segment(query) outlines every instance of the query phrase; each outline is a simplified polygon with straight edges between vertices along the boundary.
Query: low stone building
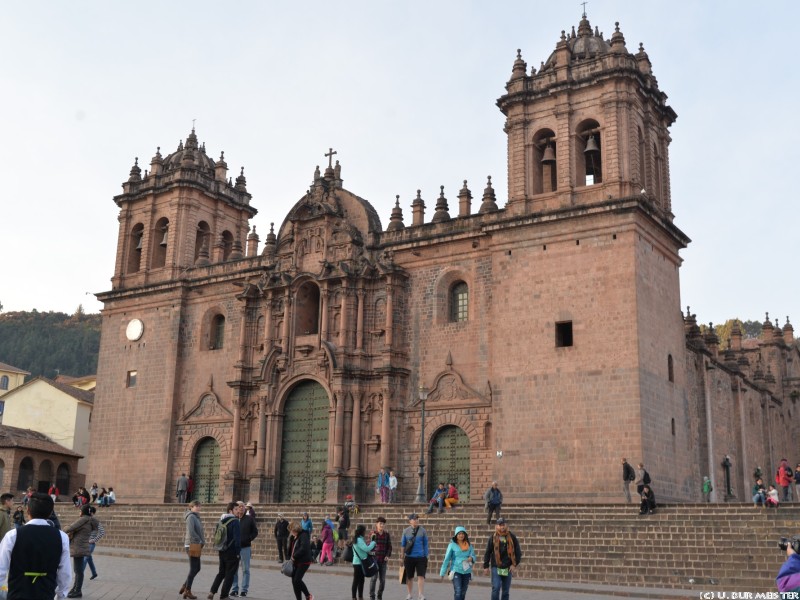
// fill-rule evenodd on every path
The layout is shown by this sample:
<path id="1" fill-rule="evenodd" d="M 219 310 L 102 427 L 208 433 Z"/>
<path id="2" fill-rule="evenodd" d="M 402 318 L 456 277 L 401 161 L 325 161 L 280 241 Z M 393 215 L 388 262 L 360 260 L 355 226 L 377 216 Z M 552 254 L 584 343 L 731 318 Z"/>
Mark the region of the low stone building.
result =
<path id="1" fill-rule="evenodd" d="M 798 386 L 798 353 L 788 334 L 764 339 L 755 353 L 731 343 L 737 369 L 711 340 L 698 340 L 693 316 L 681 313 L 679 252 L 691 241 L 674 223 L 669 172 L 669 127 L 677 117 L 659 87 L 644 47 L 630 53 L 619 26 L 607 40 L 583 16 L 575 32 L 564 34 L 539 69 L 528 68 L 519 51 L 499 104 L 508 138 L 508 199 L 498 202 L 490 177 L 475 196 L 465 180 L 453 199 L 442 186 L 426 221 L 426 201 L 418 191 L 408 223 L 398 199 L 385 228 L 371 203 L 344 187 L 341 166 L 330 149 L 327 163 L 259 251 L 259 237 L 247 222 L 256 214 L 243 171 L 232 181 L 223 155 L 213 160 L 193 130 L 171 155 L 155 154 L 144 174 L 136 161 L 117 197 L 119 232 L 112 289 L 97 296 L 105 304 L 89 470 L 119 488 L 132 503 L 172 499 L 180 472 L 194 473 L 198 498 L 293 502 L 337 501 L 352 492 L 363 502 L 374 498 L 374 477 L 381 466 L 396 470 L 401 500 L 414 499 L 421 469 L 425 496 L 438 481 L 454 480 L 463 498 L 478 501 L 494 479 L 509 500 L 599 502 L 622 499 L 620 457 L 647 464 L 660 500 L 697 500 L 703 474 L 719 478 L 721 460 L 728 455 L 736 494 L 744 495 L 752 463 L 772 466 L 779 455 L 790 454 L 798 430 L 792 419 Z"/>
<path id="2" fill-rule="evenodd" d="M 76 491 L 77 487 L 84 484 L 84 478 L 78 475 L 77 464 L 82 455 L 56 443 L 46 435 L 35 431 L 0 424 L 0 489 L 19 495 L 25 492 L 31 486 L 37 491 L 45 493 L 54 481 L 57 485 L 63 497 Z"/>

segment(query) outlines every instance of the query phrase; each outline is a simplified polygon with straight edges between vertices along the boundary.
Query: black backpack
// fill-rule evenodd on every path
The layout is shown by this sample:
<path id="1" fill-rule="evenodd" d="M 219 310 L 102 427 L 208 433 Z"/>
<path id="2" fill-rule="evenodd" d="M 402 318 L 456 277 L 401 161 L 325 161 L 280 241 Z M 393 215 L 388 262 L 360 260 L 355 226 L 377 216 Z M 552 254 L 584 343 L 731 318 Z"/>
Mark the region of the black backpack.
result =
<path id="1" fill-rule="evenodd" d="M 648 472 L 645 469 L 643 478 L 643 482 L 645 485 L 649 485 L 651 483 L 651 479 Z"/>

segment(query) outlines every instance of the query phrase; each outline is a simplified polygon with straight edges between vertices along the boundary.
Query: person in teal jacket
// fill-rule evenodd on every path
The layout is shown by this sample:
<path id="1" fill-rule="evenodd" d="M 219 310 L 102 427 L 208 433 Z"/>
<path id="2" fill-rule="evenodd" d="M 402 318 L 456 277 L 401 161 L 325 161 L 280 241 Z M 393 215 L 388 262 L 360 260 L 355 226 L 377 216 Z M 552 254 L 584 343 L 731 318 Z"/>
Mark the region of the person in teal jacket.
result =
<path id="1" fill-rule="evenodd" d="M 476 556 L 473 545 L 470 543 L 465 527 L 457 526 L 453 537 L 447 548 L 440 572 L 440 576 L 444 577 L 449 570 L 454 572 L 452 579 L 454 591 L 454 600 L 464 600 L 471 577 L 473 566 L 476 560 Z"/>
<path id="2" fill-rule="evenodd" d="M 366 528 L 365 524 L 359 524 L 356 528 L 353 541 L 353 580 L 351 588 L 351 597 L 355 600 L 363 600 L 363 590 L 365 581 L 365 577 L 361 565 L 362 559 L 365 559 L 374 548 L 376 544 L 374 540 L 367 544 L 364 539 Z"/>

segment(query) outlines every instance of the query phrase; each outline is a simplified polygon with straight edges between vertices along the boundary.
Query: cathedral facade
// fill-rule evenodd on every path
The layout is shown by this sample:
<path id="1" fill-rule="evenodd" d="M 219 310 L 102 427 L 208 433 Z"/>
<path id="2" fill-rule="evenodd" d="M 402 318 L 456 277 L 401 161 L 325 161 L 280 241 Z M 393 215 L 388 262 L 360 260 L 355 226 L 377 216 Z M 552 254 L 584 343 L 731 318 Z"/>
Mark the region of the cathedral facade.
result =
<path id="1" fill-rule="evenodd" d="M 583 16 L 576 31 L 565 33 L 537 72 L 518 55 L 498 106 L 505 116 L 508 141 L 508 199 L 499 202 L 490 179 L 474 195 L 465 181 L 456 198 L 427 200 L 416 194 L 408 220 L 398 202 L 384 227 L 372 204 L 343 187 L 340 162 L 327 152 L 327 168 L 315 170 L 312 185 L 262 244 L 248 220 L 256 214 L 243 172 L 230 179 L 224 157 L 211 159 L 193 131 L 171 155 L 156 154 L 144 174 L 136 162 L 119 196 L 119 233 L 112 289 L 97 296 L 105 303 L 88 476 L 111 485 L 129 502 L 159 502 L 174 498 L 174 482 L 181 473 L 193 473 L 200 500 L 248 499 L 257 502 L 336 502 L 353 492 L 362 503 L 374 500 L 375 475 L 381 467 L 396 471 L 401 501 L 414 500 L 422 470 L 426 497 L 438 481 L 455 481 L 463 497 L 478 501 L 492 481 L 498 482 L 507 500 L 526 502 L 601 502 L 622 500 L 620 457 L 647 464 L 661 500 L 697 501 L 703 475 L 711 475 L 721 500 L 746 496 L 754 464 L 766 469 L 793 448 L 795 402 L 800 394 L 799 358 L 790 324 L 774 328 L 768 319 L 761 340 L 716 340 L 700 331 L 694 315 L 681 311 L 679 253 L 691 240 L 674 224 L 669 175 L 669 127 L 677 117 L 657 83 L 644 48 L 631 53 L 618 26 L 607 40 Z"/>

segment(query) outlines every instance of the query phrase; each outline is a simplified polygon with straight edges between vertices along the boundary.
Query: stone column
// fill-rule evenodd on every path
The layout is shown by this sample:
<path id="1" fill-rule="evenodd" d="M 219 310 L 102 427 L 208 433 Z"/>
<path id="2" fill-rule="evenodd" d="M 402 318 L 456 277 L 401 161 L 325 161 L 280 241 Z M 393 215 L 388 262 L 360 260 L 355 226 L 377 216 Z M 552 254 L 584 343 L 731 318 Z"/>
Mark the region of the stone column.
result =
<path id="1" fill-rule="evenodd" d="M 284 316 L 282 325 L 281 344 L 284 353 L 288 355 L 289 347 L 289 341 L 288 343 L 289 333 L 290 307 L 290 300 L 289 289 L 287 285 L 284 295 Z"/>
<path id="2" fill-rule="evenodd" d="M 262 476 L 266 475 L 266 447 L 267 425 L 266 415 L 267 401 L 267 394 L 259 396 L 259 427 L 257 444 L 256 465 L 256 474 Z"/>
<path id="3" fill-rule="evenodd" d="M 320 326 L 321 336 L 321 340 L 327 341 L 328 333 L 328 306 L 329 302 L 328 295 L 329 295 L 327 282 L 325 282 L 321 292 L 321 300 L 320 304 L 321 310 L 321 322 Z"/>
<path id="4" fill-rule="evenodd" d="M 231 448 L 229 468 L 229 475 L 235 477 L 239 476 L 240 431 L 241 409 L 240 407 L 241 401 L 240 395 L 242 390 L 234 390 L 233 407 L 233 424 L 231 440 Z"/>
<path id="5" fill-rule="evenodd" d="M 391 422 L 390 424 L 391 408 L 390 393 L 388 388 L 383 390 L 382 422 L 381 425 L 381 448 L 380 452 L 381 460 L 381 466 L 389 469 L 391 458 L 391 447 L 390 443 L 391 435 Z"/>
<path id="6" fill-rule="evenodd" d="M 348 326 L 347 312 L 348 304 L 348 291 L 347 283 L 343 281 L 342 292 L 342 299 L 340 317 L 340 326 L 338 343 L 341 348 L 345 348 L 347 341 L 347 335 L 346 330 Z"/>
<path id="7" fill-rule="evenodd" d="M 385 323 L 386 335 L 385 340 L 386 350 L 391 351 L 393 340 L 393 283 L 390 276 L 387 280 L 386 293 L 386 318 Z"/>
<path id="8" fill-rule="evenodd" d="M 355 475 L 360 473 L 361 426 L 360 410 L 361 402 L 361 392 L 359 391 L 353 395 L 353 406 L 351 426 L 351 444 L 349 473 Z"/>
<path id="9" fill-rule="evenodd" d="M 333 468 L 338 472 L 343 471 L 343 450 L 344 428 L 344 413 L 345 393 L 342 389 L 335 393 L 335 414 L 334 437 L 334 461 Z"/>
<path id="10" fill-rule="evenodd" d="M 356 350 L 363 350 L 363 340 L 364 318 L 364 312 L 365 292 L 363 288 L 363 282 L 357 292 L 357 300 L 358 304 L 357 317 L 356 340 Z"/>
<path id="11" fill-rule="evenodd" d="M 271 346 L 270 342 L 272 337 L 272 290 L 266 292 L 265 304 L 266 308 L 265 315 L 263 336 L 264 350 L 266 355 Z"/>

